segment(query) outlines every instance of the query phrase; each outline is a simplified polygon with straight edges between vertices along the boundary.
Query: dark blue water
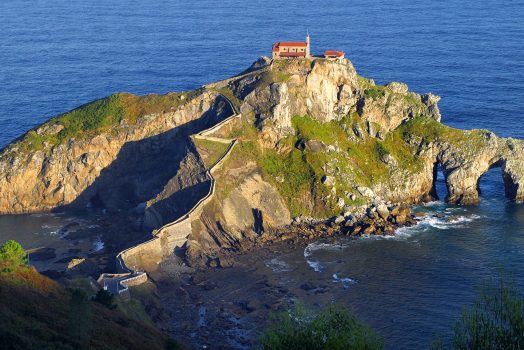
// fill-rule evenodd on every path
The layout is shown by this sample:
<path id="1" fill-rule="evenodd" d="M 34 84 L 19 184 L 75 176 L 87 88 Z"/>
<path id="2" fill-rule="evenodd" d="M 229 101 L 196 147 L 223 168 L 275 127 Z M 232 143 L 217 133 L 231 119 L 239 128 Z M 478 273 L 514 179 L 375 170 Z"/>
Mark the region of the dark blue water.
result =
<path id="1" fill-rule="evenodd" d="M 524 106 L 524 1 L 499 0 L 469 1 L 450 0 L 446 1 L 396 0 L 385 2 L 335 0 L 323 1 L 181 1 L 156 1 L 2 0 L 0 7 L 0 147 L 50 117 L 97 98 L 119 91 L 127 91 L 139 94 L 193 89 L 205 83 L 239 73 L 260 55 L 269 55 L 272 42 L 283 39 L 300 40 L 310 33 L 314 53 L 329 48 L 344 50 L 361 75 L 373 77 L 379 84 L 394 80 L 406 82 L 415 92 L 431 91 L 443 97 L 440 104 L 444 123 L 461 128 L 488 128 L 503 136 L 524 137 L 521 119 Z M 501 264 L 513 268 L 520 284 L 524 281 L 524 209 L 503 199 L 500 174 L 494 170 L 482 181 L 483 201 L 479 207 L 451 208 L 438 204 L 423 210 L 458 213 L 462 221 L 453 224 L 429 223 L 397 240 L 365 240 L 349 245 L 338 252 L 316 250 L 318 260 L 328 266 L 321 272 L 310 271 L 315 277 L 332 281 L 332 273 L 359 281 L 333 297 L 352 306 L 388 339 L 388 348 L 426 348 L 429 335 L 435 331 L 445 332 L 462 307 L 472 301 L 476 285 Z M 334 268 L 328 262 L 342 256 L 345 263 Z M 301 264 L 306 264 L 301 252 L 297 252 Z"/>

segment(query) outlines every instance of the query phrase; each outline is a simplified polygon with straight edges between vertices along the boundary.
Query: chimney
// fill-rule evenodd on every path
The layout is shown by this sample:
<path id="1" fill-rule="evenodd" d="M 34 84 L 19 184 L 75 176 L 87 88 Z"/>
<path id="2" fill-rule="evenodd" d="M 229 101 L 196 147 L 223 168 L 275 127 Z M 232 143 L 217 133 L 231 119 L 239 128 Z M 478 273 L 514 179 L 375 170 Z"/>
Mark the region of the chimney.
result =
<path id="1" fill-rule="evenodd" d="M 310 38 L 309 34 L 307 34 L 306 39 L 306 56 L 307 58 L 311 57 L 310 50 Z"/>

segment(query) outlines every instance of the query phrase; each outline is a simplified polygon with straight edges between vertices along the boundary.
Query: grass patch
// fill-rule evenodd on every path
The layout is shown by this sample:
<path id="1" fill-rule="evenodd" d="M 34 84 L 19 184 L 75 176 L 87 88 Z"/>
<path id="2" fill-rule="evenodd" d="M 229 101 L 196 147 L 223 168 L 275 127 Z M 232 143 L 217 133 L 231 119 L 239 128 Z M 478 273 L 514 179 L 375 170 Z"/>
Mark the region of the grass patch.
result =
<path id="1" fill-rule="evenodd" d="M 402 134 L 403 139 L 407 139 L 413 136 L 422 138 L 422 143 L 427 144 L 433 142 L 443 142 L 451 144 L 459 148 L 476 150 L 487 145 L 483 136 L 486 134 L 487 130 L 476 130 L 466 131 L 449 127 L 429 117 L 420 116 L 409 120 L 401 125 L 396 131 Z"/>
<path id="2" fill-rule="evenodd" d="M 242 102 L 233 92 L 230 88 L 226 86 L 227 87 L 223 87 L 215 89 L 214 90 L 219 93 L 226 97 L 233 105 L 236 111 L 240 111 L 240 107 L 242 103 Z"/>
<path id="3" fill-rule="evenodd" d="M 364 90 L 364 92 L 365 96 L 371 98 L 375 100 L 381 98 L 385 96 L 385 90 L 386 88 L 382 86 L 370 86 Z"/>
<path id="4" fill-rule="evenodd" d="M 138 96 L 127 93 L 118 93 L 89 103 L 52 119 L 41 126 L 30 131 L 25 135 L 21 139 L 16 145 L 21 151 L 32 151 L 41 150 L 49 146 L 59 145 L 72 138 L 81 139 L 95 136 L 103 132 L 112 131 L 124 121 L 128 124 L 136 124 L 140 117 L 146 115 L 163 113 L 177 108 L 186 101 L 194 97 L 192 93 L 170 93 L 163 95 L 152 94 L 143 96 Z M 37 130 L 49 129 L 55 127 L 63 128 L 55 134 L 43 132 L 38 135 Z"/>
<path id="5" fill-rule="evenodd" d="M 258 163 L 261 168 L 273 181 L 279 192 L 287 202 L 289 210 L 293 216 L 306 215 L 310 214 L 303 204 L 301 199 L 303 195 L 310 195 L 315 181 L 315 175 L 305 158 L 304 153 L 294 148 L 286 155 L 281 155 L 272 150 L 264 150 L 260 158 Z"/>
<path id="6" fill-rule="evenodd" d="M 322 123 L 308 116 L 294 116 L 292 119 L 292 124 L 297 132 L 298 138 L 304 141 L 313 140 L 323 141 L 326 144 L 347 143 L 347 135 L 338 122 L 332 121 L 326 123 Z"/>
<path id="7" fill-rule="evenodd" d="M 0 315 L 0 339 L 7 349 L 146 349 L 165 349 L 174 348 L 175 344 L 159 331 L 147 324 L 128 317 L 117 309 L 111 310 L 104 306 L 90 300 L 88 296 L 83 290 L 77 289 L 66 290 L 54 282 L 41 275 L 33 267 L 7 275 L 0 276 Z M 26 283 L 17 283 L 21 278 Z"/>
<path id="8" fill-rule="evenodd" d="M 230 144 L 210 140 L 197 138 L 193 138 L 193 140 L 198 149 L 202 159 L 207 169 L 211 168 L 224 154 Z"/>

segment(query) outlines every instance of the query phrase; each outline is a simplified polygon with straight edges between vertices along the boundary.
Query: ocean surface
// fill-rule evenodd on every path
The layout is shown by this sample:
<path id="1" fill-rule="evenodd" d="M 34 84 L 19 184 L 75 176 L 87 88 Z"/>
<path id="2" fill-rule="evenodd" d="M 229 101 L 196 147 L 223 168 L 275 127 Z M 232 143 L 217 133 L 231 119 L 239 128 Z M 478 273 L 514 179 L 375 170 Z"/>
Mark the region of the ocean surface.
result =
<path id="1" fill-rule="evenodd" d="M 360 74 L 374 79 L 378 83 L 402 81 L 418 92 L 431 92 L 443 96 L 440 105 L 444 123 L 459 128 L 487 128 L 500 135 L 524 138 L 522 123 L 524 103 L 524 2 L 507 0 L 462 1 L 393 0 L 386 2 L 334 0 L 324 1 L 226 0 L 220 1 L 156 1 L 2 0 L 0 7 L 0 148 L 47 119 L 85 103 L 118 91 L 142 94 L 194 89 L 206 83 L 233 75 L 248 67 L 258 56 L 270 54 L 271 43 L 281 40 L 303 40 L 309 31 L 313 54 L 329 49 L 344 50 Z M 432 333 L 441 333 L 449 338 L 451 326 L 463 307 L 471 304 L 478 284 L 502 266 L 512 271 L 518 283 L 524 287 L 524 206 L 504 200 L 500 170 L 495 168 L 482 179 L 482 204 L 476 207 L 450 207 L 438 201 L 419 210 L 448 215 L 452 219 L 430 217 L 418 227 L 402 231 L 396 239 L 365 239 L 332 247 L 317 243 L 282 259 L 292 270 L 279 272 L 286 278 L 320 278 L 341 289 L 335 300 L 350 306 L 384 336 L 389 349 L 426 348 Z M 31 216 L 0 217 L 0 241 L 17 236 L 31 249 L 46 241 L 31 239 L 35 234 L 51 238 L 59 223 L 55 217 Z"/>

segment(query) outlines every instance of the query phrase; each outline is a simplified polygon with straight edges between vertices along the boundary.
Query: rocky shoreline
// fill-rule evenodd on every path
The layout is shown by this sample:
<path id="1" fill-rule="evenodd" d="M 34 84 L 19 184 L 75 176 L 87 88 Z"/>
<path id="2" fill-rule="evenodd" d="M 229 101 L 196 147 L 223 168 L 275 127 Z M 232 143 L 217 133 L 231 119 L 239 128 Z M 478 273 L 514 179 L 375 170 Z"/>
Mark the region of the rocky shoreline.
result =
<path id="1" fill-rule="evenodd" d="M 412 213 L 410 206 L 399 204 L 387 204 L 382 202 L 364 209 L 362 214 L 349 214 L 345 216 L 338 216 L 323 220 L 306 217 L 296 217 L 291 224 L 278 229 L 268 228 L 258 236 L 247 237 L 234 249 L 223 250 L 214 257 L 208 260 L 206 264 L 199 264 L 200 269 L 213 268 L 227 268 L 234 265 L 235 255 L 250 252 L 258 248 L 266 248 L 271 249 L 272 245 L 284 243 L 288 245 L 295 245 L 302 246 L 319 239 L 328 239 L 336 237 L 350 237 L 354 239 L 364 236 L 394 236 L 397 229 L 403 227 L 410 227 L 417 224 L 417 218 L 425 214 L 419 213 Z M 189 255 L 189 261 L 198 261 L 197 257 Z"/>
<path id="2" fill-rule="evenodd" d="M 206 346 L 219 349 L 236 348 L 247 349 L 252 347 L 269 319 L 269 315 L 287 310 L 297 300 L 309 301 L 319 295 L 326 295 L 327 301 L 332 292 L 329 287 L 314 279 L 304 279 L 300 284 L 283 284 L 278 275 L 272 271 L 267 262 L 280 256 L 303 250 L 311 243 L 320 242 L 327 244 L 336 244 L 367 236 L 394 236 L 397 228 L 416 226 L 423 213 L 413 214 L 409 206 L 382 203 L 367 208 L 364 214 L 357 217 L 352 215 L 336 217 L 321 221 L 309 218 L 295 218 L 292 224 L 277 230 L 267 230 L 256 239 L 243 241 L 243 245 L 235 251 L 224 251 L 205 267 L 181 271 L 176 277 L 172 274 L 156 280 L 153 288 L 160 301 L 161 308 L 150 308 L 152 318 L 160 329 L 199 348 Z"/>

